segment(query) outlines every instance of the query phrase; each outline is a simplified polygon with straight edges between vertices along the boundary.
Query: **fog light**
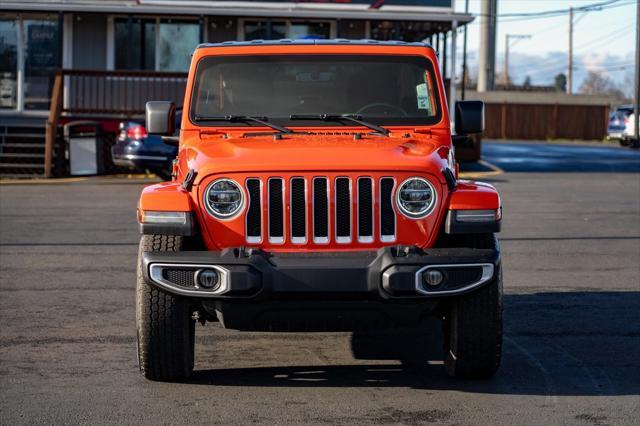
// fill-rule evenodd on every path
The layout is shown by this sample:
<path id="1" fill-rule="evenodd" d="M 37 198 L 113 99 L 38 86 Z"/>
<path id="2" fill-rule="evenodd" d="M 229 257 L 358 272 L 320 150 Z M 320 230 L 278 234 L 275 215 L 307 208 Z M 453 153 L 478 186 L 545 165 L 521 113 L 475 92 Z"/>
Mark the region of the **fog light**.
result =
<path id="1" fill-rule="evenodd" d="M 220 276 L 219 272 L 214 269 L 201 269 L 196 272 L 194 279 L 196 286 L 205 289 L 216 289 L 220 284 Z"/>
<path id="2" fill-rule="evenodd" d="M 443 281 L 444 277 L 443 273 L 439 270 L 435 269 L 431 269 L 423 272 L 423 279 L 426 284 L 431 287 L 436 287 L 440 285 Z"/>

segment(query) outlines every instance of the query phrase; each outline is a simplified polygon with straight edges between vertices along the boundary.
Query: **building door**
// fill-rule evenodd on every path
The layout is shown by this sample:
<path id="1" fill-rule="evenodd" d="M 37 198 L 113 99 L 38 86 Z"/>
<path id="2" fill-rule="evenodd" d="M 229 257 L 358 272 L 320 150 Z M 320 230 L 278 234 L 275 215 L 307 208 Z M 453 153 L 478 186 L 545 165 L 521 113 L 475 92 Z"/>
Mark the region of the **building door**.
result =
<path id="1" fill-rule="evenodd" d="M 4 14 L 0 14 L 0 111 L 45 111 L 49 109 L 50 98 L 56 70 L 61 67 L 61 30 L 57 15 Z"/>
<path id="2" fill-rule="evenodd" d="M 61 52 L 59 24 L 57 17 L 53 18 L 33 18 L 23 17 L 22 23 L 23 29 L 24 51 L 24 110 L 48 110 L 56 71 L 61 65 Z"/>

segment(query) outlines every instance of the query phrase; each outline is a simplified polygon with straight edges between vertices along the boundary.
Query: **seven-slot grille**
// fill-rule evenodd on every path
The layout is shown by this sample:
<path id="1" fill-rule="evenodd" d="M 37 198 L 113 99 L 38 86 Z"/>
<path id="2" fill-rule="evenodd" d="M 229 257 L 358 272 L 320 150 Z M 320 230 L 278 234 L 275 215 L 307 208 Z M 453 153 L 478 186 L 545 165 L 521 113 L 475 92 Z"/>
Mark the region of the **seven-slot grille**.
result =
<path id="1" fill-rule="evenodd" d="M 298 177 L 287 178 L 273 177 L 263 180 L 256 178 L 248 178 L 245 183 L 248 199 L 248 206 L 245 218 L 246 239 L 248 243 L 258 244 L 265 240 L 272 244 L 282 244 L 288 241 L 294 244 L 327 244 L 333 241 L 339 244 L 357 243 L 392 242 L 396 240 L 396 219 L 393 204 L 393 192 L 396 181 L 391 177 L 383 177 L 376 179 L 366 176 L 355 178 L 338 176 L 334 178 L 318 176 L 312 178 Z"/>

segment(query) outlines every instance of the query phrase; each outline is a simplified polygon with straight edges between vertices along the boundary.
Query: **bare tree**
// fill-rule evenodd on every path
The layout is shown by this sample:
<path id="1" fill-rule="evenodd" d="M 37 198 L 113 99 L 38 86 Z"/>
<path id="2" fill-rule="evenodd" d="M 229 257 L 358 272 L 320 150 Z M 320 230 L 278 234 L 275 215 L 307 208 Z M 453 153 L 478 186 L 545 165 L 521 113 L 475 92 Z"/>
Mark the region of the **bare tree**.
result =
<path id="1" fill-rule="evenodd" d="M 625 95 L 616 85 L 613 81 L 599 73 L 590 70 L 580 87 L 580 93 L 595 95 L 608 95 L 616 97 L 618 100 L 623 101 L 626 99 Z"/>

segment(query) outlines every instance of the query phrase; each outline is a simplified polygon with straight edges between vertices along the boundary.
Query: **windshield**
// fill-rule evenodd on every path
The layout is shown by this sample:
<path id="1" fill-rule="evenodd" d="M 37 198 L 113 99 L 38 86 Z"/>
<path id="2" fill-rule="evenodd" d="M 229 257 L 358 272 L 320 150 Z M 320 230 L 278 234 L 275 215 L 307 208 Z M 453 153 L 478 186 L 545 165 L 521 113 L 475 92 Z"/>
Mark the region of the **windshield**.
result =
<path id="1" fill-rule="evenodd" d="M 256 126 L 256 122 L 201 122 L 201 118 L 240 115 L 267 118 L 271 122 L 287 125 L 338 125 L 331 120 L 317 121 L 291 120 L 292 115 L 328 114 L 332 115 L 351 114 L 356 115 L 367 121 L 383 125 L 428 125 L 438 123 L 442 115 L 432 63 L 426 58 L 418 56 L 366 55 L 257 55 L 253 56 L 213 56 L 204 58 L 198 63 L 191 101 L 190 117 L 192 122 L 198 121 L 198 125 L 219 126 Z"/>

